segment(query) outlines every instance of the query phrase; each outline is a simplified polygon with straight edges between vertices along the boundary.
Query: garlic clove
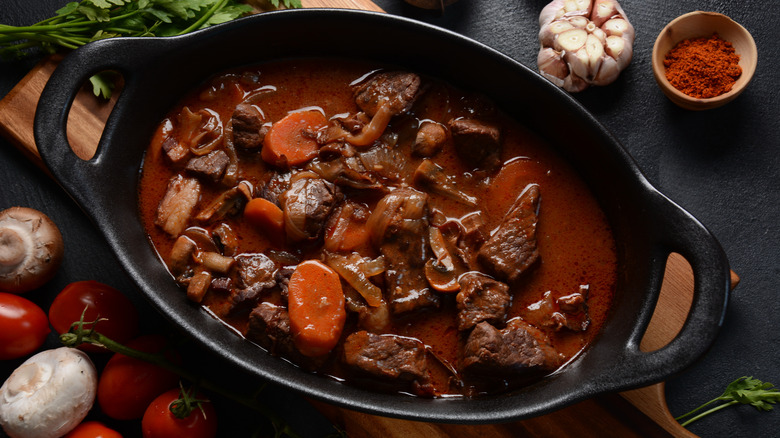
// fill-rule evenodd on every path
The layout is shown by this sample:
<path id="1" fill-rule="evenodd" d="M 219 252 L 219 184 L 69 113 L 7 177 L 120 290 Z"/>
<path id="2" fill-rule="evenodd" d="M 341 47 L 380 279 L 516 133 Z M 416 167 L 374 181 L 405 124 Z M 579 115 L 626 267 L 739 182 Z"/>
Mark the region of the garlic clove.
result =
<path id="1" fill-rule="evenodd" d="M 595 76 L 595 72 L 597 72 L 604 56 L 604 45 L 595 35 L 588 35 L 586 41 L 585 47 L 588 57 L 588 68 L 593 74 L 589 75 L 589 77 Z"/>
<path id="2" fill-rule="evenodd" d="M 576 76 L 582 79 L 587 79 L 590 75 L 589 68 L 588 55 L 587 51 L 584 47 L 575 52 L 567 52 L 564 54 L 564 58 L 570 69 L 571 75 Z"/>
<path id="3" fill-rule="evenodd" d="M 600 28 L 595 28 L 591 33 L 594 37 L 598 38 L 602 45 L 605 45 L 606 43 L 607 34 Z"/>
<path id="4" fill-rule="evenodd" d="M 586 29 L 586 31 L 591 31 L 587 29 L 587 27 L 590 22 L 586 17 L 582 16 L 573 16 L 568 19 L 568 22 L 573 25 L 573 27 L 579 28 L 582 29 Z"/>
<path id="5" fill-rule="evenodd" d="M 562 88 L 570 92 L 579 92 L 583 90 L 588 87 L 588 83 L 580 77 L 573 74 L 571 74 L 564 79 L 564 83 Z"/>
<path id="6" fill-rule="evenodd" d="M 591 10 L 592 3 L 591 0 L 565 0 L 564 7 L 565 13 L 571 14 L 580 12 L 585 15 L 589 15 Z"/>
<path id="7" fill-rule="evenodd" d="M 621 36 L 628 31 L 630 25 L 627 21 L 621 18 L 615 18 L 607 21 L 603 24 L 602 28 L 608 35 Z"/>
<path id="8" fill-rule="evenodd" d="M 555 38 L 561 33 L 575 27 L 568 21 L 555 21 L 547 25 L 543 26 L 540 31 L 539 38 L 541 42 L 544 47 L 549 47 L 553 46 Z"/>
<path id="9" fill-rule="evenodd" d="M 595 4 L 593 9 L 593 13 L 591 19 L 597 27 L 601 27 L 606 21 L 618 14 L 616 3 L 612 0 L 595 0 Z"/>
<path id="10" fill-rule="evenodd" d="M 595 85 L 606 85 L 613 82 L 618 76 L 621 70 L 618 63 L 614 58 L 608 57 L 604 57 L 597 73 L 592 80 L 591 83 Z"/>
<path id="11" fill-rule="evenodd" d="M 616 59 L 620 58 L 624 51 L 625 47 L 625 40 L 621 37 L 612 35 L 606 38 L 605 44 L 606 48 L 606 53 L 610 56 Z"/>
<path id="12" fill-rule="evenodd" d="M 558 38 L 556 38 L 554 48 L 557 50 L 562 51 L 575 52 L 585 45 L 587 38 L 587 32 L 583 29 L 575 29 L 577 28 L 565 31 L 558 35 Z"/>
<path id="13" fill-rule="evenodd" d="M 540 69 L 540 73 L 559 87 L 563 86 L 563 81 L 565 77 L 569 75 L 569 68 L 562 58 L 560 53 L 550 48 L 545 48 L 539 52 L 537 63 Z"/>

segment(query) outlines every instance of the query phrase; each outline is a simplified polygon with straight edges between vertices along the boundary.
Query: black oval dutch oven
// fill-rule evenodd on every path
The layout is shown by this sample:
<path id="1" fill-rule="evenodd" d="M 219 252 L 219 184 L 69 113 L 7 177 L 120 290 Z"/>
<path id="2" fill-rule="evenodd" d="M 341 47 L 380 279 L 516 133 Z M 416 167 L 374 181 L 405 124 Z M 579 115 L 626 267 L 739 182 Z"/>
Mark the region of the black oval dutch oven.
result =
<path id="1" fill-rule="evenodd" d="M 263 13 L 180 37 L 168 38 L 109 39 L 92 43 L 67 56 L 52 76 L 42 94 L 35 119 L 35 137 L 41 156 L 53 175 L 96 223 L 118 258 L 146 297 L 169 319 L 228 364 L 321 401 L 374 414 L 424 421 L 468 423 L 487 423 L 521 419 L 546 413 L 602 393 L 632 389 L 661 381 L 691 364 L 709 349 L 723 320 L 729 288 L 729 265 L 720 245 L 702 224 L 651 186 L 623 147 L 574 99 L 523 65 L 482 44 L 449 31 L 404 18 L 362 11 L 309 9 Z M 139 219 L 137 186 L 144 153 L 157 124 L 178 99 L 210 76 L 233 67 L 285 58 L 326 56 L 358 58 L 392 64 L 444 79 L 462 88 L 487 94 L 506 112 L 544 136 L 575 166 L 597 197 L 611 222 L 618 245 L 619 277 L 612 312 L 593 344 L 562 370 L 530 386 L 502 394 L 473 398 L 428 399 L 366 390 L 302 371 L 241 338 L 185 297 L 152 248 Z M 67 114 L 78 89 L 93 73 L 112 69 L 123 74 L 125 86 L 109 118 L 94 158 L 84 161 L 72 153 L 66 137 Z M 671 252 L 681 253 L 693 267 L 695 290 L 691 311 L 679 335 L 663 349 L 643 353 L 638 347 L 659 295 L 666 259 Z M 569 129 L 562 130 L 555 122 L 565 119 Z"/>

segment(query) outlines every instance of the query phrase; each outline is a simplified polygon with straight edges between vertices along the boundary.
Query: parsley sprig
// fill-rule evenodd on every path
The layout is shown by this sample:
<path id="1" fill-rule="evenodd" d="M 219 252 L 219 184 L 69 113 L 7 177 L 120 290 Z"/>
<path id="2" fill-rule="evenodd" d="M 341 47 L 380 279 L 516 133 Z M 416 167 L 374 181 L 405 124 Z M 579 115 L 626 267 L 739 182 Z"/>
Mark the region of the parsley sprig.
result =
<path id="1" fill-rule="evenodd" d="M 769 411 L 773 409 L 773 404 L 780 402 L 780 389 L 775 388 L 773 384 L 749 377 L 743 376 L 729 384 L 723 394 L 707 402 L 693 410 L 676 418 L 677 422 L 692 416 L 680 424 L 684 427 L 703 417 L 736 404 L 748 404 L 754 407 L 760 411 Z M 721 403 L 701 413 L 698 413 L 705 408 L 716 403 Z"/>
<path id="2" fill-rule="evenodd" d="M 83 0 L 79 2 L 72 2 L 57 11 L 55 16 L 29 26 L 13 26 L 0 24 L 0 58 L 18 58 L 35 49 L 54 54 L 59 48 L 74 49 L 93 41 L 120 36 L 139 37 L 180 35 L 235 19 L 251 12 L 253 7 L 233 0 Z M 95 93 L 110 96 L 111 82 L 104 74 L 91 79 Z M 301 8 L 301 0 L 268 0 L 273 7 L 280 7 L 280 2 L 287 8 Z"/>

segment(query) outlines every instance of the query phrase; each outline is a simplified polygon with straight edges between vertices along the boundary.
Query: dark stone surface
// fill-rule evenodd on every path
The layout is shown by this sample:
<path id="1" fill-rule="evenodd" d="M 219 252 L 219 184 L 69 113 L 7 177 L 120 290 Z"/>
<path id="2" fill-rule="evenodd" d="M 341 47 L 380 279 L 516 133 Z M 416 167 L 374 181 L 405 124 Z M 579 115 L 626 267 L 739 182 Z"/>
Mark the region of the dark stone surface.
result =
<path id="1" fill-rule="evenodd" d="M 780 278 L 780 151 L 780 106 L 777 101 L 780 73 L 773 63 L 780 55 L 774 36 L 780 12 L 770 4 L 729 0 L 680 0 L 673 2 L 625 0 L 621 4 L 637 30 L 633 61 L 617 82 L 607 87 L 588 89 L 575 97 L 622 142 L 654 185 L 704 223 L 720 241 L 741 281 L 733 294 L 721 333 L 711 351 L 692 367 L 667 382 L 667 399 L 672 415 L 679 415 L 722 393 L 728 383 L 744 374 L 780 384 L 780 316 L 777 289 Z M 723 108 L 702 112 L 690 112 L 676 107 L 659 91 L 652 74 L 650 56 L 655 37 L 669 20 L 692 10 L 708 10 L 725 13 L 751 31 L 758 45 L 759 63 L 753 82 L 741 96 Z M 145 332 L 166 329 L 166 324 L 139 295 L 94 226 L 60 188 L 5 140 L 0 139 L 0 209 L 19 204 L 45 211 L 62 228 L 66 246 L 65 262 L 52 283 L 26 296 L 47 309 L 57 292 L 72 281 L 94 279 L 126 291 L 144 314 Z M 442 13 L 419 10 L 399 0 L 375 0 L 387 12 L 414 18 L 467 35 L 534 68 L 538 49 L 538 13 L 547 1 L 460 0 Z M 689 430 L 703 437 L 739 437 L 772 436 L 780 429 L 780 416 L 777 412 L 761 413 L 750 407 L 738 405 L 692 425 Z M 307 436 L 323 436 L 333 429 L 300 397 L 270 387 L 261 399 L 276 407 L 285 406 L 282 413 Z M 66 0 L 4 0 L 0 12 L 0 24 L 27 25 L 51 15 Z M 35 58 L 0 63 L 0 96 L 4 96 L 35 63 Z M 129 436 L 140 435 L 136 423 L 117 424 Z M 21 360 L 0 363 L 0 375 L 7 375 Z M 243 414 L 241 410 L 219 412 L 227 418 Z M 47 346 L 57 346 L 56 337 L 51 334 Z M 207 373 L 219 376 L 218 370 L 206 369 Z"/>

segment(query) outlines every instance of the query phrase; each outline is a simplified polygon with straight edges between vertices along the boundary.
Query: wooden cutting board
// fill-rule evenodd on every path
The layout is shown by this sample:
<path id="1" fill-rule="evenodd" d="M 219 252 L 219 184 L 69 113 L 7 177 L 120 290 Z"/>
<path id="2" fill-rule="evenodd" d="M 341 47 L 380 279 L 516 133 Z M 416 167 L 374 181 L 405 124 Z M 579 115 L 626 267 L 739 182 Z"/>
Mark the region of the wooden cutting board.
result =
<path id="1" fill-rule="evenodd" d="M 543 416 L 527 420 L 497 425 L 453 425 L 422 423 L 374 416 L 313 402 L 318 409 L 351 437 L 360 438 L 428 438 L 432 437 L 451 438 L 483 438 L 567 436 L 588 437 L 634 437 L 659 436 L 696 437 L 675 422 L 666 405 L 663 382 L 648 387 L 616 394 L 600 396 Z M 38 99 L 45 84 L 61 58 L 54 56 L 42 60 L 0 103 L 0 133 L 46 172 L 36 148 L 33 135 L 33 120 Z M 692 301 L 693 287 L 693 273 L 687 261 L 677 254 L 672 254 L 668 260 L 659 303 L 641 345 L 642 351 L 653 351 L 665 345 L 676 336 L 685 320 Z M 76 154 L 85 159 L 92 156 L 113 103 L 96 100 L 86 88 L 78 96 L 71 110 L 68 121 L 68 138 Z M 382 12 L 380 8 L 369 0 L 303 0 L 304 7 L 350 8 Z M 732 288 L 740 279 L 732 272 Z"/>

